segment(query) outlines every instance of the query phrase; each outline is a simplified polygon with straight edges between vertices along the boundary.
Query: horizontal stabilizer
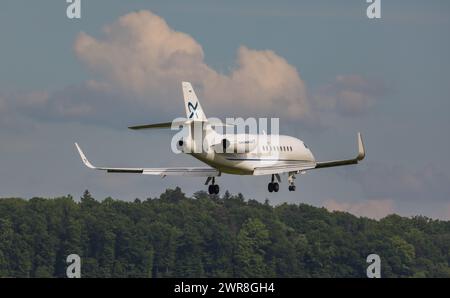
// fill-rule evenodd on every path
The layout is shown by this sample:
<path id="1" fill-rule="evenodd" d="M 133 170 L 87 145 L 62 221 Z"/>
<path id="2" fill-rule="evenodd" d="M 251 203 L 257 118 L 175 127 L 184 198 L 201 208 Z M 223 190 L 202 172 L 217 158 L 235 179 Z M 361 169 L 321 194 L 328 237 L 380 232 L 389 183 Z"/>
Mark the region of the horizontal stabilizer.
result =
<path id="1" fill-rule="evenodd" d="M 143 125 L 131 126 L 127 128 L 135 130 L 147 129 L 151 129 L 166 128 L 171 128 L 172 124 L 172 122 L 166 122 L 164 123 L 160 123 Z"/>
<path id="2" fill-rule="evenodd" d="M 172 129 L 179 128 L 185 125 L 189 125 L 194 122 L 192 121 L 194 120 L 188 120 L 184 121 L 181 121 L 169 122 L 150 124 L 140 125 L 127 127 L 130 129 L 135 130 L 156 129 Z M 218 122 L 210 122 L 207 120 L 203 121 L 202 122 L 204 123 L 214 127 L 234 127 L 234 125 Z M 196 121 L 197 124 L 201 121 Z"/>
<path id="3" fill-rule="evenodd" d="M 180 128 L 181 126 L 188 125 L 193 121 L 191 120 L 187 120 L 183 121 L 177 121 L 160 123 L 131 126 L 127 128 L 134 130 L 153 129 L 163 129 Z"/>

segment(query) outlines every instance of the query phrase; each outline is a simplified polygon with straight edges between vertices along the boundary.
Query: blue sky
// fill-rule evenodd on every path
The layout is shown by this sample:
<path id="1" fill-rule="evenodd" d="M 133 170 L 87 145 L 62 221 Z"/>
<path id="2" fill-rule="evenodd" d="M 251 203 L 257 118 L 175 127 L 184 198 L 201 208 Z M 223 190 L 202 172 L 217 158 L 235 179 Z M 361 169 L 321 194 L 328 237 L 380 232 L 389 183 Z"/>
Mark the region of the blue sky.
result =
<path id="1" fill-rule="evenodd" d="M 313 151 L 318 161 L 354 155 L 357 130 L 363 132 L 367 148 L 367 160 L 359 166 L 311 172 L 297 178 L 297 193 L 289 193 L 284 186 L 279 194 L 266 193 L 267 177 L 241 177 L 225 176 L 220 179 L 221 188 L 263 201 L 267 197 L 274 205 L 283 202 L 303 202 L 375 217 L 392 212 L 408 215 L 418 214 L 450 219 L 449 153 L 450 101 L 450 39 L 448 33 L 450 22 L 450 3 L 446 1 L 382 1 L 382 19 L 367 20 L 365 1 L 188 1 L 82 1 L 82 20 L 66 19 L 64 1 L 3 1 L 0 13 L 0 196 L 53 196 L 71 194 L 78 197 L 86 187 L 98 198 L 110 196 L 129 200 L 157 196 L 166 188 L 178 185 L 189 194 L 204 187 L 202 178 L 166 178 L 111 175 L 90 171 L 83 167 L 73 147 L 73 142 L 78 141 L 94 163 L 121 166 L 160 166 L 199 165 L 189 156 L 175 156 L 169 150 L 172 132 L 139 133 L 126 130 L 127 125 L 170 120 L 183 114 L 181 91 L 175 83 L 179 78 L 166 75 L 156 81 L 152 72 L 144 73 L 143 86 L 138 88 L 131 79 L 110 75 L 112 70 L 146 60 L 145 51 L 119 61 L 112 56 L 115 50 L 134 51 L 133 44 L 116 43 L 113 36 L 125 40 L 133 33 L 141 34 L 143 38 L 158 31 L 117 26 L 119 18 L 141 10 L 149 11 L 144 20 L 158 16 L 167 23 L 168 29 L 186 34 L 186 42 L 197 52 L 200 47 L 204 56 L 185 62 L 194 64 L 192 74 L 180 66 L 185 76 L 191 76 L 207 116 L 263 115 L 281 117 L 281 131 L 303 139 Z M 272 75 L 290 82 L 293 91 L 284 94 L 261 92 L 261 98 L 246 98 L 243 90 L 234 90 L 235 97 L 244 96 L 240 107 L 239 98 L 224 101 L 224 95 L 208 91 L 208 82 L 215 82 L 211 77 L 221 76 L 232 89 L 237 83 L 230 79 L 234 74 L 247 73 L 239 62 L 259 68 L 257 57 L 271 54 L 282 70 Z M 286 110 L 307 109 L 309 118 L 289 116 Z M 92 39 L 94 48 L 85 49 L 77 46 Z M 206 67 L 209 78 L 195 72 Z M 292 68 L 298 72 L 298 77 L 285 75 Z M 112 28 L 111 37 L 104 33 L 105 25 Z M 149 43 L 149 50 L 154 46 L 167 48 L 164 44 Z M 97 53 L 99 44 L 105 44 L 106 48 Z M 281 96 L 287 101 L 276 101 Z"/>

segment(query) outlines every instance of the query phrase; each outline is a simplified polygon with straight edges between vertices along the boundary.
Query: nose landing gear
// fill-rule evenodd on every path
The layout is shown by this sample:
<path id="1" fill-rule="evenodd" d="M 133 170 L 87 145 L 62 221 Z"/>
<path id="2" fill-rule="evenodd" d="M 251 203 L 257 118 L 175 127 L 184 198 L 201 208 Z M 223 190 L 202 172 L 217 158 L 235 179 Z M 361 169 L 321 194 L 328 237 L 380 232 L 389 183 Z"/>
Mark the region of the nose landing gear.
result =
<path id="1" fill-rule="evenodd" d="M 294 191 L 296 190 L 296 186 L 294 184 L 294 180 L 296 179 L 295 174 L 295 172 L 289 172 L 288 181 L 289 185 L 288 187 L 289 191 Z"/>

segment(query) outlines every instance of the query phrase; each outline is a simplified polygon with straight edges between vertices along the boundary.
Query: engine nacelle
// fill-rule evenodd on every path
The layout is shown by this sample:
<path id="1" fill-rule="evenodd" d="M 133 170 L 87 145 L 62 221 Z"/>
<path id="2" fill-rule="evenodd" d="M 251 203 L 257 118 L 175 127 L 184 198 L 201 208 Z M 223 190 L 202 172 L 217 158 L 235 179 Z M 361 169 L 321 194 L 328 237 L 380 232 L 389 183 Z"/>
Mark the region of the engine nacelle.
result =
<path id="1" fill-rule="evenodd" d="M 184 141 L 182 137 L 180 140 L 178 140 L 176 145 L 177 149 L 181 151 L 182 152 L 183 152 L 184 146 Z"/>
<path id="2" fill-rule="evenodd" d="M 252 151 L 257 147 L 256 139 L 239 138 L 237 137 L 235 138 L 225 138 L 221 140 L 221 142 L 215 145 L 215 152 L 218 153 L 247 153 Z"/>
<path id="3" fill-rule="evenodd" d="M 176 145 L 178 150 L 179 150 L 184 153 L 193 153 L 193 144 L 191 140 L 187 138 L 181 138 L 181 139 L 177 141 Z"/>

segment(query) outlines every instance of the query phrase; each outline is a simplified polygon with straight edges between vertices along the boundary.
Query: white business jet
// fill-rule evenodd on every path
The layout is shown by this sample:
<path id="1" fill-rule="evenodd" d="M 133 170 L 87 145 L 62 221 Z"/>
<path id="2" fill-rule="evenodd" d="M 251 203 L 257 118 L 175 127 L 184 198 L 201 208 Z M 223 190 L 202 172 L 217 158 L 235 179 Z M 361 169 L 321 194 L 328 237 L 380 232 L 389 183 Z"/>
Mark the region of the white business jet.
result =
<path id="1" fill-rule="evenodd" d="M 75 144 L 83 162 L 89 168 L 106 171 L 110 173 L 135 173 L 147 175 L 158 175 L 163 177 L 173 175 L 207 177 L 205 185 L 209 185 L 208 190 L 210 194 L 218 194 L 220 189 L 214 178 L 222 175 L 222 173 L 240 175 L 271 175 L 271 179 L 268 185 L 268 192 L 279 192 L 280 174 L 288 173 L 288 191 L 295 191 L 295 174 L 303 174 L 308 170 L 356 164 L 366 156 L 361 134 L 357 134 L 358 148 L 358 155 L 352 159 L 318 162 L 303 141 L 294 137 L 281 135 L 252 134 L 248 133 L 240 134 L 222 134 L 216 131 L 217 125 L 208 120 L 205 115 L 191 84 L 187 82 L 182 82 L 182 87 L 187 118 L 180 122 L 172 122 L 134 126 L 128 128 L 136 130 L 179 127 L 177 128 L 186 128 L 187 134 L 176 142 L 177 149 L 182 152 L 191 155 L 208 165 L 204 167 L 149 168 L 130 168 L 96 167 L 89 162 L 79 145 Z M 201 150 L 196 150 L 198 143 L 202 143 Z M 194 128 L 200 126 L 200 130 Z M 200 140 L 197 136 L 201 135 Z"/>

